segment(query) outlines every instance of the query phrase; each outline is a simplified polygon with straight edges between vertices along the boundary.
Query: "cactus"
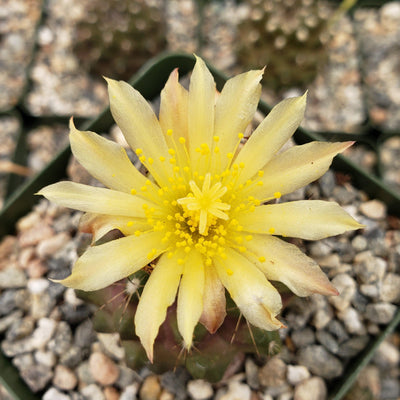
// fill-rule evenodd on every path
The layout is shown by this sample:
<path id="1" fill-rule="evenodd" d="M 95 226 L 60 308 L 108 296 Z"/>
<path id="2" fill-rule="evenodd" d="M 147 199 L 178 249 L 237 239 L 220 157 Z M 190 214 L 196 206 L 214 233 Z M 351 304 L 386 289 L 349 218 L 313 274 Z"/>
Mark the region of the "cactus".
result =
<path id="1" fill-rule="evenodd" d="M 157 373 L 162 373 L 181 365 L 185 366 L 189 373 L 196 379 L 205 379 L 211 382 L 217 382 L 222 379 L 227 368 L 233 361 L 247 353 L 252 353 L 258 356 L 268 356 L 279 352 L 281 342 L 277 331 L 270 332 L 254 327 L 250 327 L 240 315 L 232 300 L 228 296 L 227 301 L 228 314 L 223 324 L 216 333 L 210 334 L 201 324 L 197 325 L 194 335 L 194 346 L 189 353 L 185 352 L 181 344 L 182 340 L 178 331 L 176 317 L 176 303 L 168 309 L 166 320 L 161 326 L 154 348 L 154 364 L 149 363 L 144 349 L 135 333 L 133 321 L 140 289 L 134 292 L 137 287 L 142 287 L 148 276 L 146 272 L 140 271 L 129 279 L 121 281 L 104 289 L 94 292 L 88 292 L 78 291 L 79 297 L 100 307 L 93 317 L 95 331 L 106 333 L 119 332 L 121 344 L 125 350 L 125 362 L 131 369 L 138 370 L 145 365 Z"/>
<path id="2" fill-rule="evenodd" d="M 154 5 L 149 5 L 145 0 L 127 1 L 111 0 L 106 2 L 95 0 L 88 3 L 87 16 L 77 27 L 77 38 L 74 50 L 83 66 L 96 78 L 103 75 L 109 77 L 127 80 L 148 60 L 164 48 L 166 44 L 165 35 L 165 26 L 160 9 Z"/>
<path id="3" fill-rule="evenodd" d="M 325 44 L 329 36 L 328 27 L 334 12 L 326 4 L 317 0 L 246 0 L 249 10 L 248 18 L 238 25 L 238 33 L 239 37 L 237 49 L 237 55 L 239 63 L 247 67 L 254 67 L 267 66 L 268 73 L 264 79 L 267 86 L 274 90 L 291 87 L 304 87 L 313 80 L 318 70 L 318 66 L 326 60 L 327 56 Z"/>

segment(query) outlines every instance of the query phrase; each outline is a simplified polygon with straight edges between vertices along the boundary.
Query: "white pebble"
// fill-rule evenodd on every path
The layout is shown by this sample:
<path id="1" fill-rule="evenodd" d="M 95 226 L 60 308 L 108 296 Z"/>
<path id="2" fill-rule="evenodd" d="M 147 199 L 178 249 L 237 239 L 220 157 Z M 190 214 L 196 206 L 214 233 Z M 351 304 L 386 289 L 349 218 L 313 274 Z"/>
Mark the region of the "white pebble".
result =
<path id="1" fill-rule="evenodd" d="M 196 379 L 198 380 L 192 380 L 188 382 L 187 387 L 188 392 L 191 397 L 195 400 L 205 400 L 211 398 L 213 394 L 213 389 L 210 383 L 206 381 L 201 379 Z"/>
<path id="2" fill-rule="evenodd" d="M 292 385 L 296 385 L 304 380 L 309 378 L 310 377 L 310 373 L 306 367 L 301 365 L 288 365 L 287 370 L 287 376 L 288 382 Z"/>
<path id="3" fill-rule="evenodd" d="M 48 279 L 38 278 L 36 279 L 29 279 L 27 286 L 28 290 L 33 294 L 38 294 L 42 293 L 49 287 L 49 283 Z"/>

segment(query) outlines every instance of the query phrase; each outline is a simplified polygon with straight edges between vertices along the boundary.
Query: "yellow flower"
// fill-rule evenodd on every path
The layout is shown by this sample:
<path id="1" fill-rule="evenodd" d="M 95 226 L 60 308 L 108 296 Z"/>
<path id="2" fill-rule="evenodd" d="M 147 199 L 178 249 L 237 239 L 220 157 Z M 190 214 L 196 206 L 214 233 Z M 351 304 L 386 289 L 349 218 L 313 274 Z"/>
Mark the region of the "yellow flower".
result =
<path id="1" fill-rule="evenodd" d="M 162 92 L 159 119 L 141 95 L 127 83 L 108 79 L 111 112 L 127 141 L 149 172 L 146 177 L 132 165 L 123 147 L 94 133 L 76 130 L 71 119 L 70 136 L 72 152 L 81 164 L 108 188 L 93 187 L 71 182 L 60 182 L 43 188 L 39 193 L 60 205 L 84 211 L 81 227 L 84 231 L 93 232 L 94 241 L 112 229 L 119 229 L 125 237 L 89 248 L 77 261 L 70 276 L 60 281 L 63 285 L 88 291 L 100 289 L 134 273 L 152 261 L 155 266 L 142 293 L 135 317 L 136 332 L 146 350 L 149 360 L 153 360 L 153 344 L 168 307 L 174 302 L 178 291 L 177 308 L 178 328 L 186 348 L 190 348 L 194 329 L 199 320 L 210 332 L 215 332 L 225 318 L 225 288 L 250 323 L 265 330 L 274 330 L 283 326 L 276 317 L 282 306 L 280 295 L 269 281 L 281 281 L 297 295 L 304 296 L 314 293 L 333 295 L 338 293 L 315 262 L 293 245 L 279 238 L 287 236 L 314 240 L 360 228 L 359 224 L 335 203 L 316 200 L 279 203 L 275 200 L 313 181 L 326 172 L 334 156 L 352 144 L 315 142 L 291 148 L 278 154 L 278 150 L 292 135 L 302 120 L 306 102 L 306 96 L 287 99 L 277 104 L 242 147 L 243 133 L 253 117 L 260 97 L 262 70 L 247 72 L 228 80 L 220 94 L 216 92 L 214 81 L 204 62 L 197 57 L 188 92 L 179 84 L 177 70 L 173 71 Z"/>

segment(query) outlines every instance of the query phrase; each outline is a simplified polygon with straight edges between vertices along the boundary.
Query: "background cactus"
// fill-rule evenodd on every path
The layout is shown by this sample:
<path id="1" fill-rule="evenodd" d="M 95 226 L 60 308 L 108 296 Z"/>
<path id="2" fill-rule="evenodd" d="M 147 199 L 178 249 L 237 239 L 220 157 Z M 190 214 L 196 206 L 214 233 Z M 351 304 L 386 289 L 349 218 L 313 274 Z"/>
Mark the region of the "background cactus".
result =
<path id="1" fill-rule="evenodd" d="M 100 0 L 95 0 L 87 3 L 87 18 L 77 26 L 77 38 L 74 50 L 80 60 L 80 62 L 91 74 L 97 78 L 103 75 L 108 77 L 128 80 L 145 62 L 165 48 L 166 43 L 165 24 L 159 4 L 151 4 L 143 0 L 110 0 L 105 2 Z"/>
<path id="2" fill-rule="evenodd" d="M 319 65 L 327 58 L 325 45 L 329 37 L 329 22 L 334 14 L 332 9 L 324 2 L 316 0 L 244 0 L 248 7 L 248 16 L 238 27 L 238 36 L 237 55 L 239 63 L 247 68 L 261 67 L 267 64 L 268 72 L 264 78 L 265 85 L 274 90 L 291 87 L 299 87 L 303 88 L 314 79 Z"/>

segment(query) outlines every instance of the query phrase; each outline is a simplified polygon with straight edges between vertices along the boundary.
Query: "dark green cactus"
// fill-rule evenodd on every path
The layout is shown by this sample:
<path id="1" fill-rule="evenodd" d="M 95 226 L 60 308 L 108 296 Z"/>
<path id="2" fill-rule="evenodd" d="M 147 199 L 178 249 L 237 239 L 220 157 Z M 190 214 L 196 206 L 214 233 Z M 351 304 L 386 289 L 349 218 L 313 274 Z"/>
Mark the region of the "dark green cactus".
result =
<path id="1" fill-rule="evenodd" d="M 125 0 L 110 0 L 106 2 L 98 0 L 88 2 L 87 18 L 77 26 L 77 38 L 74 50 L 83 66 L 95 77 L 106 76 L 111 78 L 128 80 L 145 62 L 165 48 L 166 42 L 165 25 L 160 8 L 150 5 L 144 0 L 129 1 Z"/>

